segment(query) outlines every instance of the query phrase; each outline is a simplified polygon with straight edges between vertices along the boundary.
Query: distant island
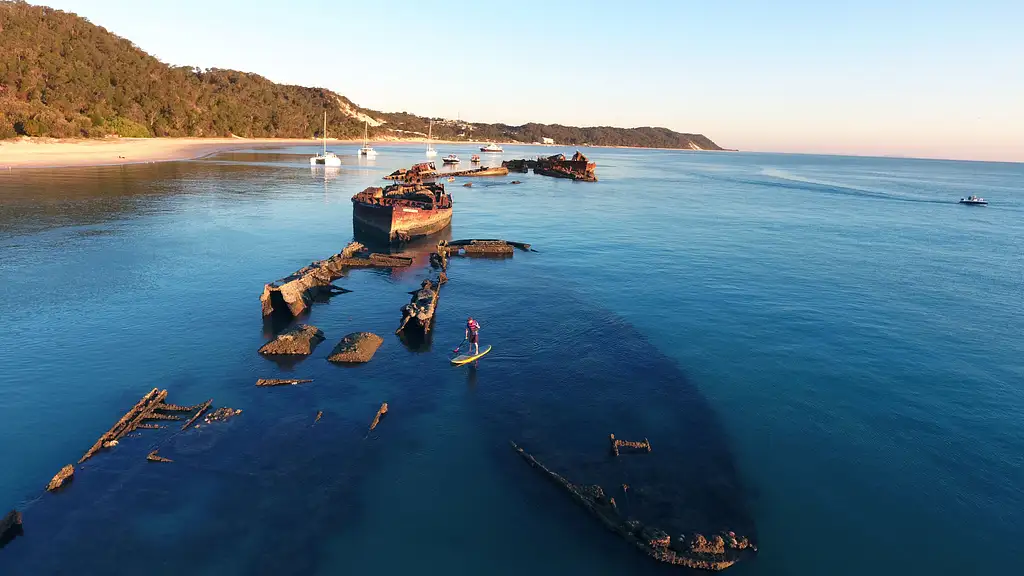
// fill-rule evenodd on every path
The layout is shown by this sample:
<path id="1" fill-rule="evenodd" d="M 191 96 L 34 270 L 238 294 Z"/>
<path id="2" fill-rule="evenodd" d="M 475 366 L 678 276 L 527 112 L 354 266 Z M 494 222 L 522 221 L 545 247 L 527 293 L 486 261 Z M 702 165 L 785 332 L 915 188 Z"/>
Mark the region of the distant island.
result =
<path id="1" fill-rule="evenodd" d="M 311 138 L 320 136 L 324 111 L 328 113 L 328 134 L 339 139 L 361 138 L 365 120 L 374 139 L 413 139 L 425 137 L 430 119 L 404 112 L 388 113 L 360 107 L 343 96 L 326 89 L 277 84 L 259 75 L 224 69 L 202 69 L 164 64 L 132 43 L 74 14 L 17 0 L 0 0 L 0 117 L 0 140 L 22 136 L 62 138 L 137 137 L 194 137 Z M 434 118 L 433 138 L 452 141 L 549 142 L 566 145 L 620 146 L 704 150 L 723 150 L 705 135 L 680 133 L 664 128 L 576 127 L 530 123 L 520 126 L 466 122 Z"/>

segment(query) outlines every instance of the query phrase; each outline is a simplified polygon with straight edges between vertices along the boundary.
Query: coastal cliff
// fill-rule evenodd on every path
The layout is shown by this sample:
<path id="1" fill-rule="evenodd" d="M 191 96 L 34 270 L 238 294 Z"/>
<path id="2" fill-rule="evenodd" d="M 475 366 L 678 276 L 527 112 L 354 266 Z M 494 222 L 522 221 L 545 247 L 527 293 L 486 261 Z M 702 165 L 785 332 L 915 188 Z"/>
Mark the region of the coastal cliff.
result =
<path id="1" fill-rule="evenodd" d="M 128 137 L 200 137 L 299 138 L 320 137 L 323 112 L 327 113 L 328 132 L 333 138 L 361 138 L 365 120 L 374 139 L 405 139 L 426 137 L 430 118 L 407 113 L 386 113 L 360 107 L 343 96 L 327 89 L 278 84 L 256 74 L 224 69 L 166 65 L 131 42 L 74 14 L 16 0 L 0 0 L 0 125 L 0 139 L 27 136 L 66 138 L 117 136 Z M 434 139 L 459 141 L 538 142 L 549 137 L 560 144 L 675 148 L 698 150 L 721 150 L 719 146 L 703 135 L 678 133 L 666 128 L 573 127 L 530 123 L 520 126 L 435 119 L 432 130 Z"/>

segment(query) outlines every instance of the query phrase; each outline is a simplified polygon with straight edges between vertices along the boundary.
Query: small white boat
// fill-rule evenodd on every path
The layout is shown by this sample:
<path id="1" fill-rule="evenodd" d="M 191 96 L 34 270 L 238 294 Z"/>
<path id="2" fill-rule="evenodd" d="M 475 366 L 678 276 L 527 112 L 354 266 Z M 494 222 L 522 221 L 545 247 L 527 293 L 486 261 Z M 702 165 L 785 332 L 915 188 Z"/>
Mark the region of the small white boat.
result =
<path id="1" fill-rule="evenodd" d="M 434 157 L 437 155 L 437 151 L 434 148 L 431 142 L 432 136 L 432 119 L 428 129 L 428 134 L 426 154 L 427 157 Z"/>
<path id="2" fill-rule="evenodd" d="M 460 162 L 460 160 L 458 156 L 454 154 L 450 154 L 442 158 L 443 164 L 456 164 Z"/>
<path id="3" fill-rule="evenodd" d="M 364 156 L 368 158 L 376 157 L 377 153 L 368 143 L 368 122 L 364 120 L 364 142 L 358 153 L 360 156 Z"/>
<path id="4" fill-rule="evenodd" d="M 498 153 L 503 152 L 503 148 L 495 143 L 490 143 L 485 146 L 480 148 L 480 152 L 491 152 Z"/>
<path id="5" fill-rule="evenodd" d="M 323 153 L 310 158 L 310 162 L 311 166 L 323 165 L 324 166 L 340 167 L 342 163 L 340 158 L 333 152 L 328 152 L 326 148 L 326 139 L 327 135 L 326 120 L 327 114 L 325 111 L 324 116 L 323 139 Z"/>
<path id="6" fill-rule="evenodd" d="M 987 206 L 988 202 L 983 198 L 981 198 L 975 195 L 972 195 L 966 198 L 962 198 L 959 202 L 961 204 L 970 205 Z"/>

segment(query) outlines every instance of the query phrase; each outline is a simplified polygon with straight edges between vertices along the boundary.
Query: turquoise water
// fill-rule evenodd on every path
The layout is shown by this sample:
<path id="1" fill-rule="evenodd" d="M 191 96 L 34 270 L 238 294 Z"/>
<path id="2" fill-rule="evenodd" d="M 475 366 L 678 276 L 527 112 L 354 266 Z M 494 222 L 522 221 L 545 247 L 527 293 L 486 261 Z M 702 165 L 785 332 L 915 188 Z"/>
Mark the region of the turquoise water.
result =
<path id="1" fill-rule="evenodd" d="M 1024 331 L 1024 165 L 812 156 L 591 149 L 601 182 L 588 185 L 526 174 L 450 187 L 457 202 L 451 237 L 502 237 L 532 243 L 538 251 L 503 260 L 455 260 L 441 297 L 432 347 L 409 351 L 393 334 L 404 302 L 427 270 L 354 271 L 336 283 L 353 291 L 314 307 L 307 320 L 329 336 L 311 357 L 293 367 L 281 368 L 254 353 L 267 336 L 258 311 L 262 285 L 343 247 L 352 237 L 350 196 L 394 169 L 424 159 L 420 147 L 382 146 L 376 162 L 359 164 L 352 148 L 340 173 L 310 170 L 312 147 L 230 153 L 187 163 L 0 173 L 0 360 L 0 460 L 0 507 L 23 510 L 26 533 L 0 551 L 0 574 L 108 573 L 207 574 L 467 573 L 678 573 L 638 554 L 605 530 L 517 458 L 506 443 L 513 439 L 574 482 L 649 488 L 624 506 L 643 521 L 680 531 L 731 529 L 754 537 L 762 551 L 733 574 L 1016 574 L 1024 555 Z M 84 464 L 67 490 L 43 495 L 42 488 L 60 467 L 75 460 L 134 402 L 152 387 L 168 388 L 175 404 L 214 403 L 244 409 L 236 420 L 179 434 L 148 429 Z M 370 364 L 342 369 L 322 359 L 342 334 L 372 330 L 386 341 Z M 469 313 L 482 322 L 482 341 L 495 349 L 479 366 L 452 369 L 446 360 Z M 650 438 L 654 452 L 613 461 L 605 455 L 610 431 L 623 438 Z M 300 388 L 256 389 L 254 379 L 285 375 L 316 379 Z M 392 412 L 369 437 L 365 429 L 382 400 Z M 988 208 L 959 207 L 955 200 L 974 192 L 992 201 Z M 531 156 L 551 149 L 508 146 L 503 158 Z M 174 464 L 151 464 L 143 456 L 157 446 Z"/>

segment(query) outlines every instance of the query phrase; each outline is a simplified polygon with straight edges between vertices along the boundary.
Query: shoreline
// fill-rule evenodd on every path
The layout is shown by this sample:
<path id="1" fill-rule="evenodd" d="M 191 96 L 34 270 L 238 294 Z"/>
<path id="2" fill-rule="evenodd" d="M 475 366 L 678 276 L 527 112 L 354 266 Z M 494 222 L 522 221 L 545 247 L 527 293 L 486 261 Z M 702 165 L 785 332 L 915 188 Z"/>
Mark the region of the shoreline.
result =
<path id="1" fill-rule="evenodd" d="M 279 138 L 213 138 L 191 137 L 70 139 L 35 138 L 23 137 L 19 139 L 0 141 L 0 171 L 43 168 L 103 166 L 193 160 L 220 152 L 257 147 L 268 147 L 292 145 L 318 145 L 323 141 L 318 139 Z M 373 145 L 384 145 L 426 143 L 426 138 L 397 138 L 371 141 Z M 572 148 L 611 148 L 694 151 L 687 149 L 642 148 L 619 146 L 568 146 Z M 483 145 L 487 142 L 432 140 L 436 145 Z M 360 144 L 362 139 L 329 139 L 327 144 Z M 504 145 L 536 146 L 534 144 L 514 143 L 500 143 Z M 558 144 L 541 146 L 558 149 L 567 147 Z"/>

